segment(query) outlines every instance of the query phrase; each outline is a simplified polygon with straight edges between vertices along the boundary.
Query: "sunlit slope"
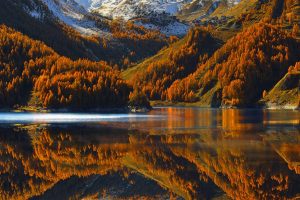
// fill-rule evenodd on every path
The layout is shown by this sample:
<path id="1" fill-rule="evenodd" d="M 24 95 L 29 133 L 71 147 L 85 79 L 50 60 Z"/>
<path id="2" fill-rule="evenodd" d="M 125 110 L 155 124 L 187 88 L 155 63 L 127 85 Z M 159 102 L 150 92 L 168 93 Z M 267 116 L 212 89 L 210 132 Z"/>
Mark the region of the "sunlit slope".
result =
<path id="1" fill-rule="evenodd" d="M 171 102 L 177 104 L 179 102 L 192 103 L 193 105 L 210 106 L 231 105 L 254 105 L 261 97 L 263 90 L 258 86 L 253 92 L 250 85 L 256 84 L 257 80 L 262 78 L 255 75 L 255 73 L 248 70 L 252 65 L 258 66 L 262 71 L 269 70 L 269 65 L 274 69 L 269 78 L 265 77 L 260 81 L 266 81 L 265 90 L 270 90 L 286 73 L 289 65 L 294 65 L 300 58 L 295 54 L 299 49 L 299 31 L 297 34 L 297 22 L 299 19 L 299 15 L 298 11 L 299 3 L 293 0 L 286 1 L 278 0 L 261 1 L 259 0 L 252 0 L 248 1 L 243 1 L 231 8 L 221 13 L 222 3 L 214 12 L 216 19 L 204 18 L 201 23 L 213 28 L 207 28 L 214 39 L 206 43 L 198 41 L 194 36 L 194 42 L 203 47 L 196 65 L 188 63 L 180 64 L 172 62 L 178 58 L 189 60 L 190 53 L 180 53 L 171 59 L 170 55 L 185 46 L 189 40 L 190 34 L 172 45 L 168 48 L 161 51 L 156 55 L 135 66 L 123 72 L 123 77 L 128 80 L 132 80 L 132 84 L 141 89 L 151 100 Z M 225 89 L 230 82 L 237 85 L 230 89 L 237 96 L 244 96 L 243 102 L 235 98 L 228 101 L 226 96 L 229 90 Z M 193 69 L 187 73 L 182 73 L 181 66 L 185 69 L 192 66 L 196 71 L 192 76 Z M 209 54 L 214 51 L 207 52 L 202 50 L 214 46 L 218 48 L 214 54 Z M 238 82 L 243 79 L 247 82 L 248 92 L 242 90 L 244 82 Z M 233 72 L 239 69 L 235 67 L 243 65 L 243 70 L 238 73 Z M 191 30 L 201 29 L 196 27 Z M 208 57 L 202 57 L 207 53 Z M 227 79 L 225 82 L 219 81 Z M 193 52 L 192 48 L 189 52 Z M 240 85 L 241 89 L 237 89 Z"/>
<path id="2" fill-rule="evenodd" d="M 228 11 L 235 7 L 236 5 L 240 4 L 240 1 L 231 1 L 223 0 L 219 1 L 207 0 L 194 0 L 189 4 L 183 7 L 181 11 L 177 14 L 177 18 L 178 18 L 183 21 L 191 22 L 195 20 L 203 19 L 207 19 L 214 16 L 218 13 L 223 13 Z"/>
<path id="3" fill-rule="evenodd" d="M 149 58 L 146 58 L 145 60 L 138 64 L 131 67 L 130 67 L 122 72 L 122 75 L 124 79 L 129 80 L 135 75 L 140 72 L 142 72 L 147 69 L 148 66 L 152 63 L 163 60 L 167 60 L 168 57 L 170 52 L 172 49 L 176 49 L 183 45 L 187 39 L 185 36 L 184 38 L 170 45 L 169 47 L 165 48 L 164 48 L 155 55 Z"/>
<path id="4" fill-rule="evenodd" d="M 134 74 L 130 80 L 134 87 L 135 88 L 139 88 L 152 100 L 158 100 L 165 99 L 167 95 L 166 90 L 172 83 L 178 79 L 181 79 L 194 72 L 197 68 L 198 62 L 201 62 L 207 59 L 223 42 L 215 38 L 207 28 L 199 27 L 195 27 L 189 31 L 185 39 L 183 39 L 184 43 L 178 47 L 179 41 L 177 45 L 170 48 L 162 53 L 165 53 L 161 59 L 156 59 L 155 62 L 145 62 L 145 68 L 142 64 L 142 70 Z"/>
<path id="5" fill-rule="evenodd" d="M 261 0 L 242 0 L 241 2 L 233 7 L 229 8 L 225 5 L 224 4 L 218 7 L 211 15 L 212 16 L 219 16 L 217 17 L 226 16 L 232 16 L 237 18 L 238 17 L 242 14 L 247 12 L 255 7 L 260 1 Z"/>
<path id="6" fill-rule="evenodd" d="M 299 43 L 291 36 L 277 27 L 269 24 L 260 23 L 246 29 L 233 38 L 227 41 L 227 43 L 217 50 L 211 58 L 201 66 L 199 66 L 196 72 L 183 80 L 174 83 L 168 90 L 169 99 L 173 101 L 185 101 L 193 102 L 194 98 L 188 99 L 187 98 L 191 92 L 198 95 L 200 102 L 207 94 L 214 95 L 219 105 L 253 105 L 260 99 L 264 89 L 268 90 L 274 86 L 286 73 L 290 65 L 293 65 L 299 58 L 296 52 L 299 50 Z M 286 46 L 284 49 L 279 46 Z M 212 105 L 217 102 L 211 102 Z M 217 92 L 211 93 L 212 90 Z M 259 81 L 261 84 L 257 85 Z"/>
<path id="7" fill-rule="evenodd" d="M 295 21 L 299 21 L 299 17 L 296 16 L 299 15 L 299 2 L 296 0 L 286 0 L 288 1 L 280 0 L 241 0 L 238 4 L 232 5 L 223 1 L 218 4 L 216 4 L 215 9 L 211 9 L 211 14 L 209 11 L 212 5 L 212 1 L 207 1 L 200 10 L 197 6 L 197 1 L 196 1 L 182 11 L 177 17 L 183 17 L 183 21 L 184 19 L 185 13 L 191 15 L 185 18 L 189 21 L 198 19 L 207 20 L 214 17 L 220 17 L 222 16 L 231 17 L 234 19 L 240 19 L 248 15 L 253 20 L 259 20 L 265 17 L 277 18 L 283 15 L 286 17 L 285 15 L 289 16 L 292 14 Z M 206 17 L 202 15 L 207 14 Z M 200 18 L 198 17 L 203 16 Z"/>
<path id="8" fill-rule="evenodd" d="M 212 6 L 213 2 L 212 0 L 206 0 L 202 1 L 202 5 L 201 5 L 199 0 L 196 0 L 192 2 L 184 7 L 183 8 L 177 15 L 177 18 L 183 21 L 191 22 L 192 21 L 206 14 L 211 6 Z"/>
<path id="9" fill-rule="evenodd" d="M 294 71 L 296 72 L 291 72 L 286 74 L 269 92 L 266 92 L 266 96 L 263 98 L 262 102 L 263 102 L 269 107 L 275 106 L 276 107 L 284 106 L 288 106 L 296 108 L 300 105 L 300 95 L 299 91 L 300 83 L 300 71 Z"/>
<path id="10" fill-rule="evenodd" d="M 213 17 L 219 20 L 223 18 L 227 20 L 214 24 L 216 32 L 215 34 L 220 38 L 225 41 L 229 39 L 244 29 L 257 23 L 261 21 L 268 21 L 277 24 L 286 30 L 291 31 L 294 23 L 295 24 L 299 23 L 299 3 L 294 0 L 285 1 L 281 0 L 269 0 L 265 1 L 257 0 L 242 0 L 240 3 L 228 9 L 221 6 L 221 5 L 211 14 L 209 18 L 205 18 L 204 21 L 211 22 Z M 280 23 L 277 22 L 280 21 Z"/>

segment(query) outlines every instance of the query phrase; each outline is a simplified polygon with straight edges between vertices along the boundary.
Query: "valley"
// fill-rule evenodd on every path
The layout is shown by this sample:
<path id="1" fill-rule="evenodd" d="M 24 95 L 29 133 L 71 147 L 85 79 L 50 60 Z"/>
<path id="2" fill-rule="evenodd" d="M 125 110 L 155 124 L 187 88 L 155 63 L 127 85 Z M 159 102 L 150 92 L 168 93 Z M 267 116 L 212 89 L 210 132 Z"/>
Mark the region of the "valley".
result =
<path id="1" fill-rule="evenodd" d="M 108 108 L 130 105 L 138 106 L 139 102 L 149 108 L 149 100 L 154 105 L 188 105 L 210 107 L 283 107 L 297 108 L 299 104 L 299 14 L 300 4 L 294 0 L 284 1 L 280 0 L 216 1 L 207 0 L 199 1 L 109 1 L 23 0 L 18 3 L 10 0 L 4 2 L 0 9 L 2 27 L 1 58 L 1 108 L 34 107 L 63 109 L 68 108 L 95 109 L 109 104 Z M 114 83 L 110 82 L 112 74 L 117 76 L 112 78 Z M 101 91 L 106 98 L 101 98 Z"/>
<path id="2" fill-rule="evenodd" d="M 67 199 L 107 199 L 192 200 L 196 199 L 229 200 L 253 200 L 300 199 L 300 4 L 299 0 L 0 0 L 0 199 L 40 200 Z"/>

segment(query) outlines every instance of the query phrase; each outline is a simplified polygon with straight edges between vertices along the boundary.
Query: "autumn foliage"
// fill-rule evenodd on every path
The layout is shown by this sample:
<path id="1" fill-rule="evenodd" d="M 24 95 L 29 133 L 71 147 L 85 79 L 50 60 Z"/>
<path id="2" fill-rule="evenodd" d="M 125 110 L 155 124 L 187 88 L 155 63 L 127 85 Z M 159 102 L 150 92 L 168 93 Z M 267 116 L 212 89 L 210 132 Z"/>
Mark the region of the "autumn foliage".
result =
<path id="1" fill-rule="evenodd" d="M 134 108 L 142 106 L 149 109 L 150 107 L 151 109 L 151 106 L 148 99 L 146 95 L 138 89 L 134 89 L 134 91 L 130 93 L 129 98 L 129 103 L 128 103 L 130 107 Z"/>
<path id="2" fill-rule="evenodd" d="M 299 171 L 296 164 L 290 158 L 297 158 L 299 150 L 297 143 L 291 143 L 291 134 L 297 141 L 299 134 L 292 133 L 282 133 L 280 142 L 276 133 L 260 134 L 255 141 L 249 142 L 249 131 L 256 127 L 255 123 L 241 123 L 240 110 L 224 110 L 220 120 L 223 127 L 227 127 L 229 131 L 215 132 L 203 131 L 197 134 L 152 134 L 140 131 L 136 132 L 120 129 L 116 130 L 77 126 L 69 127 L 37 127 L 33 126 L 6 128 L 0 127 L 0 152 L 1 156 L 0 161 L 0 189 L 2 199 L 27 199 L 40 197 L 59 196 L 63 193 L 66 197 L 76 198 L 95 193 L 97 198 L 105 197 L 101 192 L 103 187 L 109 189 L 105 180 L 109 180 L 111 184 L 142 184 L 137 188 L 146 187 L 154 183 L 161 184 L 168 190 L 175 193 L 185 199 L 210 199 L 222 190 L 231 199 L 281 199 L 297 196 L 299 189 Z M 81 193 L 82 189 L 78 189 L 78 179 L 73 177 L 89 178 L 95 174 L 99 183 L 90 187 L 90 193 Z M 139 181 L 129 181 L 126 177 L 131 174 L 141 174 Z M 121 181 L 113 177 L 120 172 L 127 174 Z M 245 145 L 233 145 L 227 143 L 238 141 Z M 196 119 L 200 115 L 186 111 L 190 115 Z M 202 114 L 209 118 L 212 112 Z M 266 162 L 266 158 L 277 161 L 275 162 Z M 139 198 L 135 192 L 133 198 L 144 199 L 148 198 Z M 265 141 L 272 145 L 271 147 L 266 146 Z M 83 182 L 85 189 L 88 182 Z M 253 163 L 254 155 L 257 159 Z M 150 183 L 149 179 L 155 181 Z M 56 190 L 58 183 L 60 187 Z"/>
<path id="3" fill-rule="evenodd" d="M 12 107 L 16 105 L 25 105 L 33 93 L 40 101 L 44 107 L 51 108 L 70 108 L 75 109 L 79 108 L 83 109 L 87 108 L 118 107 L 127 105 L 130 88 L 120 77 L 119 72 L 111 69 L 105 62 L 93 62 L 86 60 L 81 60 L 73 61 L 65 57 L 60 56 L 51 49 L 42 43 L 31 39 L 5 26 L 0 26 L 0 103 L 1 107 Z"/>
<path id="4" fill-rule="evenodd" d="M 52 60 L 58 57 L 56 53 L 41 42 L 34 41 L 13 30 L 8 28 L 5 26 L 1 26 L 0 29 L 0 97 L 0 103 L 1 107 L 8 106 L 10 107 L 16 104 L 21 104 L 25 102 L 32 87 L 33 82 L 42 71 L 45 67 L 46 61 L 50 66 Z"/>
<path id="5" fill-rule="evenodd" d="M 87 35 L 82 34 L 73 28 L 56 19 L 48 8 L 39 0 L 22 0 L 18 1 L 12 0 L 1 1 L 0 12 L 0 23 L 12 28 L 36 40 L 42 41 L 60 55 L 65 56 L 73 60 L 82 59 L 88 59 L 94 61 L 98 61 L 102 60 L 108 62 L 111 66 L 118 65 L 121 69 L 123 66 L 123 60 L 126 59 L 130 61 L 129 65 L 154 54 L 168 43 L 168 39 L 157 31 L 152 31 L 136 25 L 130 22 L 127 23 L 123 21 L 105 19 L 105 18 L 94 15 L 85 16 L 95 22 L 95 26 L 101 30 L 103 30 L 103 34 Z M 32 17 L 28 12 L 35 9 L 44 14 L 39 18 Z"/>
<path id="6" fill-rule="evenodd" d="M 141 88 L 144 93 L 152 100 L 163 100 L 167 99 L 167 89 L 176 79 L 180 79 L 185 77 L 196 70 L 197 64 L 208 58 L 208 57 L 216 48 L 216 44 L 214 39 L 208 31 L 203 28 L 197 27 L 198 28 L 191 29 L 185 39 L 185 43 L 177 48 L 172 48 L 169 53 L 168 57 L 157 61 L 150 64 L 147 69 L 135 75 L 133 79 L 135 86 Z"/>
<path id="7" fill-rule="evenodd" d="M 64 57 L 58 59 L 49 69 L 45 70 L 43 74 L 38 78 L 34 86 L 34 90 L 44 107 L 51 108 L 61 108 L 84 109 L 115 107 L 127 106 L 128 96 L 131 88 L 120 78 L 118 71 L 114 71 L 104 63 L 97 63 L 84 60 L 72 61 Z"/>
<path id="8" fill-rule="evenodd" d="M 294 73 L 298 72 L 299 74 L 300 70 L 300 62 L 297 62 L 294 66 L 290 66 L 289 71 L 289 73 Z"/>
<path id="9" fill-rule="evenodd" d="M 261 98 L 263 91 L 269 89 L 277 83 L 284 75 L 288 71 L 288 67 L 296 62 L 299 58 L 299 43 L 292 36 L 281 30 L 277 27 L 269 24 L 262 23 L 258 23 L 238 34 L 230 40 L 218 50 L 203 64 L 198 66 L 197 71 L 183 80 L 175 81 L 172 86 L 168 89 L 168 99 L 174 101 L 193 101 L 195 92 L 201 96 L 208 92 L 213 88 L 219 88 L 217 95 L 221 104 L 225 104 L 241 106 L 250 105 L 256 102 Z"/>

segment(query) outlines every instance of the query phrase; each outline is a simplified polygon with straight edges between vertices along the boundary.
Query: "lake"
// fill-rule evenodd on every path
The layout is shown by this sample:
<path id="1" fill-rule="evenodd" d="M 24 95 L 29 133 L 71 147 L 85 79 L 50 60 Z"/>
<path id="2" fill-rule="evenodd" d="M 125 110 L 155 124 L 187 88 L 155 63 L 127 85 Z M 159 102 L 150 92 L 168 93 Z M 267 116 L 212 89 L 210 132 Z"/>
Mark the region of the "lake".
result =
<path id="1" fill-rule="evenodd" d="M 300 198 L 300 112 L 291 110 L 229 109 L 212 109 L 160 107 L 146 114 L 108 114 L 58 113 L 39 114 L 23 113 L 0 113 L 0 191 L 1 199 L 157 199 L 286 199 Z"/>

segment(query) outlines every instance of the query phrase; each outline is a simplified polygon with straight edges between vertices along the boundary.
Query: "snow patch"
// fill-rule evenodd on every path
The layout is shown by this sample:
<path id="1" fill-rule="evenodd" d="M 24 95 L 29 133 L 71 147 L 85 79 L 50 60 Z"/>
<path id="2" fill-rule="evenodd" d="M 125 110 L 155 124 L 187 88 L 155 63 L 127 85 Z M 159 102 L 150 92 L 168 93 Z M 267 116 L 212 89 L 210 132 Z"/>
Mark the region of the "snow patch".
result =
<path id="1" fill-rule="evenodd" d="M 53 0 L 42 0 L 43 2 L 49 9 L 53 14 L 56 17 L 61 21 L 66 24 L 72 27 L 81 33 L 87 35 L 94 35 L 98 34 L 102 32 L 102 30 L 98 29 L 96 26 L 94 21 L 87 19 L 89 12 L 85 10 L 82 6 L 78 5 L 75 1 L 71 0 L 59 0 L 61 1 Z"/>

